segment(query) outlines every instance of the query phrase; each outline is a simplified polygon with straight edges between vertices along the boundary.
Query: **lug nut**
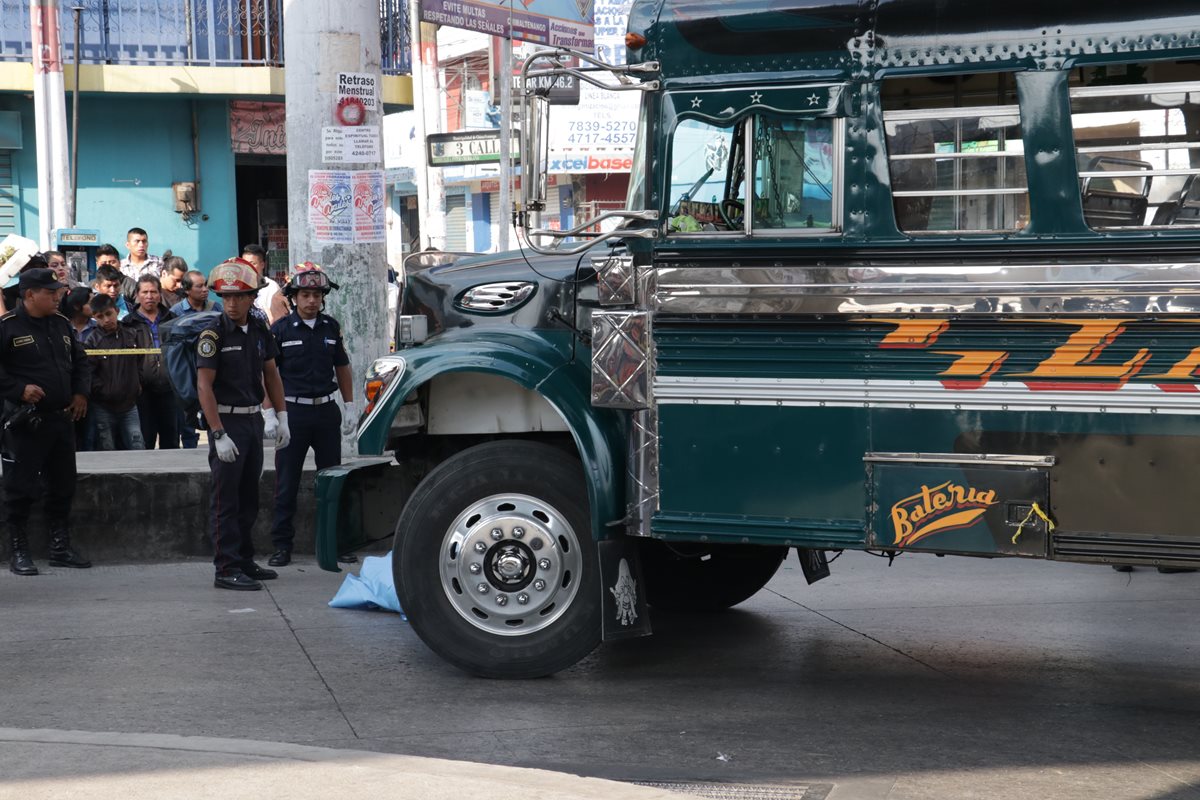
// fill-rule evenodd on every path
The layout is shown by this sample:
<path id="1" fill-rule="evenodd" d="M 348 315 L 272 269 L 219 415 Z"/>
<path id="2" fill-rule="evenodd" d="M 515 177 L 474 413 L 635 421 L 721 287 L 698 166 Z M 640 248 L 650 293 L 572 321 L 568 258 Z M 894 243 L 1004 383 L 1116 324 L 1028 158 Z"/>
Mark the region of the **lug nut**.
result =
<path id="1" fill-rule="evenodd" d="M 489 587 L 487 583 L 482 582 L 477 585 L 477 589 L 478 593 L 483 594 L 487 594 L 489 591 Z"/>
<path id="2" fill-rule="evenodd" d="M 528 604 L 530 598 L 528 594 L 524 593 L 517 594 L 517 602 L 522 605 Z"/>
<path id="3" fill-rule="evenodd" d="M 538 591 L 543 591 L 546 587 L 546 583 L 543 579 L 538 579 L 533 582 L 533 588 Z"/>
<path id="4" fill-rule="evenodd" d="M 519 539 L 523 538 L 525 534 L 524 528 L 520 527 L 514 527 L 512 531 L 513 537 Z"/>
<path id="5" fill-rule="evenodd" d="M 544 542 L 539 538 L 533 538 L 530 543 L 530 547 L 534 550 L 540 550 L 543 546 Z"/>
<path id="6" fill-rule="evenodd" d="M 499 594 L 495 599 L 496 604 L 499 606 L 505 606 L 508 601 L 508 596 L 504 594 Z"/>
<path id="7" fill-rule="evenodd" d="M 538 561 L 538 565 L 540 569 L 545 570 L 549 570 L 551 566 L 550 560 L 546 558 L 543 558 Z"/>
<path id="8" fill-rule="evenodd" d="M 503 531 L 499 528 L 493 528 L 490 533 L 493 540 L 500 541 L 503 537 Z"/>
<path id="9" fill-rule="evenodd" d="M 487 546 L 482 542 L 476 542 L 474 546 L 475 551 L 479 553 L 483 553 L 487 551 Z"/>
<path id="10" fill-rule="evenodd" d="M 477 563 L 471 563 L 468 568 L 471 574 L 480 574 L 482 570 L 482 566 Z"/>

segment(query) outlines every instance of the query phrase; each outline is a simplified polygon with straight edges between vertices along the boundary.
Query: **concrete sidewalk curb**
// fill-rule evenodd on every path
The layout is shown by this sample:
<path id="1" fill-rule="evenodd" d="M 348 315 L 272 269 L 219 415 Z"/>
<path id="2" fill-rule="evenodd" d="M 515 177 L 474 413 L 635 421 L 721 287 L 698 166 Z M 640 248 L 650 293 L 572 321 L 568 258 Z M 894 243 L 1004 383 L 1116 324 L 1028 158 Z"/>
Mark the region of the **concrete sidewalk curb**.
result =
<path id="1" fill-rule="evenodd" d="M 199 798 L 226 796 L 233 789 L 241 796 L 284 796 L 301 800 L 349 793 L 361 797 L 372 788 L 387 789 L 391 797 L 426 800 L 480 796 L 575 800 L 686 800 L 690 796 L 664 790 L 558 772 L 354 750 L 333 749 L 278 742 L 142 733 L 99 732 L 45 729 L 0 728 L 0 753 L 9 746 L 43 745 L 53 752 L 41 779 L 0 782 L 0 797 L 42 798 L 69 795 L 74 798 L 146 797 Z M 100 774 L 86 774 L 86 758 L 71 758 L 71 750 L 83 757 L 90 748 L 129 749 L 128 769 Z M 137 771 L 144 751 L 177 752 L 179 762 L 186 762 L 190 753 L 198 759 L 233 756 L 234 763 L 181 765 L 168 770 Z M 54 767 L 69 764 L 74 775 L 54 775 Z M 256 779 L 265 782 L 261 788 L 248 785 Z"/>

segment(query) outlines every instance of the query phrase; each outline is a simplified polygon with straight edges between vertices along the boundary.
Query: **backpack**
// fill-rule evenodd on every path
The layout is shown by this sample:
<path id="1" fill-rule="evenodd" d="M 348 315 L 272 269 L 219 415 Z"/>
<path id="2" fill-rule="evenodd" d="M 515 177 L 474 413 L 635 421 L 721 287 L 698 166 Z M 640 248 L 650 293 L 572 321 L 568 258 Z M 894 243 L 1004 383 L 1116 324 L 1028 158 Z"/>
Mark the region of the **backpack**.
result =
<path id="1" fill-rule="evenodd" d="M 169 380 L 178 402 L 190 421 L 195 422 L 200 410 L 197 381 L 196 348 L 200 332 L 210 326 L 212 322 L 220 317 L 222 312 L 209 311 L 190 314 L 167 321 L 160 327 L 160 337 L 163 360 Z"/>

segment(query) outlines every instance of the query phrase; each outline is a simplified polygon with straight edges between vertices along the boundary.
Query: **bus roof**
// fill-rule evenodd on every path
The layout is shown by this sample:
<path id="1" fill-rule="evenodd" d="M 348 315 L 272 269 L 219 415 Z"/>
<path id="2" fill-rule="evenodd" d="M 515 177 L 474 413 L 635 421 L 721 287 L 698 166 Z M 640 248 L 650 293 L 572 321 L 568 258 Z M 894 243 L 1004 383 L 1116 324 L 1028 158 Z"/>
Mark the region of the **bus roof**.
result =
<path id="1" fill-rule="evenodd" d="M 634 0 L 629 19 L 629 30 L 646 36 L 647 46 L 631 53 L 629 60 L 659 60 L 666 79 L 700 78 L 714 74 L 791 73 L 843 80 L 876 75 L 881 72 L 953 72 L 970 63 L 978 69 L 1061 69 L 1086 64 L 1170 57 L 1200 57 L 1200 3 L 1195 0 L 1011 0 L 998 4 L 948 0 Z"/>

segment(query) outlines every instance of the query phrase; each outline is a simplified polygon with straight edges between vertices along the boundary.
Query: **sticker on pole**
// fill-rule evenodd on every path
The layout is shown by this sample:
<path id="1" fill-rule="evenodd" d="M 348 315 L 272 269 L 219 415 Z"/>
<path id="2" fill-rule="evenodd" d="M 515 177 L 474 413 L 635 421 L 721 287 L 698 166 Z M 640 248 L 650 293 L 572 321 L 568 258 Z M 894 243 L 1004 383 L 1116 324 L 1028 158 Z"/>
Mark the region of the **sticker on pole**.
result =
<path id="1" fill-rule="evenodd" d="M 337 103 L 342 107 L 348 104 L 343 101 L 358 100 L 364 110 L 372 112 L 379 112 L 378 91 L 378 76 L 365 73 L 359 73 L 339 72 L 337 82 Z"/>

